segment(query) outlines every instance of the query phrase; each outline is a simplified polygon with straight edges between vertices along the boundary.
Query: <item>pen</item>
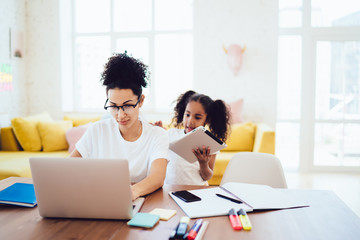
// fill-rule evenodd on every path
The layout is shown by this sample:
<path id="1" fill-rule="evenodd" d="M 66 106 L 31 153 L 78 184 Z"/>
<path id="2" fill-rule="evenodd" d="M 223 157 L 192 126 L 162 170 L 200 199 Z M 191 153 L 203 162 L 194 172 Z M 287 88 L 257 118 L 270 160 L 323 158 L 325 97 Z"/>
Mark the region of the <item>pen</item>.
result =
<path id="1" fill-rule="evenodd" d="M 187 237 L 188 240 L 194 240 L 202 224 L 203 219 L 202 221 L 202 219 L 200 219 L 196 220 L 196 221 L 190 230 Z"/>
<path id="2" fill-rule="evenodd" d="M 244 231 L 245 230 L 249 230 L 248 231 L 252 229 L 252 227 L 248 216 L 245 210 L 241 208 L 237 213 L 238 214 L 240 219 L 243 226 Z"/>
<path id="3" fill-rule="evenodd" d="M 242 201 L 232 198 L 226 196 L 221 194 L 216 194 L 216 196 L 229 200 L 233 202 L 241 204 L 242 202 Z"/>
<path id="4" fill-rule="evenodd" d="M 240 219 L 236 213 L 234 209 L 231 209 L 229 212 L 229 218 L 232 226 L 234 230 L 240 230 L 242 229 L 242 225 L 240 221 Z"/>

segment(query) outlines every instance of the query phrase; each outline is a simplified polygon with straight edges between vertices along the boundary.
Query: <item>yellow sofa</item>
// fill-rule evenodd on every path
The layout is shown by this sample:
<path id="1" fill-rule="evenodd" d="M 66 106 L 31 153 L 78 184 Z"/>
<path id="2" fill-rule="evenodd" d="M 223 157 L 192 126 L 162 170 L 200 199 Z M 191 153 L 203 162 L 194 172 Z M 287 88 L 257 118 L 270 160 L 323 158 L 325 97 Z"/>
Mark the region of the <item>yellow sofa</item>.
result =
<path id="1" fill-rule="evenodd" d="M 28 159 L 31 157 L 41 156 L 42 157 L 65 157 L 69 156 L 68 147 L 65 137 L 65 132 L 73 126 L 76 127 L 91 122 L 100 120 L 101 116 L 91 117 L 81 117 L 65 116 L 63 121 L 53 121 L 47 113 L 43 113 L 22 118 L 12 118 L 12 126 L 0 128 L 0 180 L 9 177 L 31 177 L 31 173 Z M 23 136 L 20 140 L 16 137 L 15 131 L 19 131 L 17 136 Z M 23 146 L 29 149 L 24 151 Z M 36 127 L 38 131 L 37 134 Z"/>
<path id="2" fill-rule="evenodd" d="M 245 123 L 243 124 L 232 125 L 232 131 L 230 135 L 229 141 L 227 141 L 228 147 L 221 151 L 217 156 L 215 164 L 213 177 L 208 181 L 210 185 L 219 185 L 225 170 L 231 157 L 240 151 L 262 152 L 267 153 L 274 154 L 275 150 L 275 131 L 267 125 L 262 123 L 255 124 L 253 123 Z M 23 151 L 16 138 L 12 127 L 1 128 L 0 170 L 0 180 L 11 176 L 22 177 L 31 177 L 31 173 L 28 158 L 36 156 L 44 156 L 65 157 L 69 155 L 68 151 L 65 150 L 61 151 L 45 152 L 41 151 Z"/>

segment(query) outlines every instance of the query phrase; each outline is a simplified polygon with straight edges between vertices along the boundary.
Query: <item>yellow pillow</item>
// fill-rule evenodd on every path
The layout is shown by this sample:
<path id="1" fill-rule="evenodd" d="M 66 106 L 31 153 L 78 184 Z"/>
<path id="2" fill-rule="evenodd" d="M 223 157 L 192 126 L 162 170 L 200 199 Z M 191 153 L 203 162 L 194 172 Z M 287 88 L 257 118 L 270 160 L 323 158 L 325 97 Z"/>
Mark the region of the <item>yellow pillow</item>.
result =
<path id="1" fill-rule="evenodd" d="M 41 151 L 42 146 L 41 145 L 41 141 L 40 136 L 37 129 L 37 123 L 40 121 L 53 121 L 49 114 L 44 112 L 44 113 L 39 114 L 21 118 L 22 117 L 14 118 L 11 121 L 13 127 L 14 133 L 17 139 L 24 150 L 25 151 Z"/>
<path id="2" fill-rule="evenodd" d="M 252 151 L 253 149 L 255 133 L 255 124 L 254 124 L 250 122 L 242 124 L 238 123 L 239 124 L 233 124 L 231 127 L 231 131 L 232 129 L 229 139 L 225 143 L 229 146 L 222 150 L 223 151 Z"/>
<path id="3" fill-rule="evenodd" d="M 78 117 L 68 116 L 64 116 L 64 120 L 69 120 L 73 122 L 73 126 L 76 127 L 78 126 L 87 124 L 87 123 L 99 121 L 101 118 L 100 116 L 96 117 Z"/>
<path id="4" fill-rule="evenodd" d="M 16 138 L 12 127 L 10 125 L 9 127 L 5 127 L 1 128 L 0 134 L 1 144 L 1 150 L 6 151 L 21 151 L 22 149 L 19 143 Z"/>
<path id="5" fill-rule="evenodd" d="M 47 152 L 65 150 L 67 150 L 69 146 L 68 145 L 65 135 L 66 131 L 72 127 L 72 122 L 70 121 L 61 121 L 57 122 L 39 122 L 37 126 L 40 135 L 43 148 L 43 152 Z"/>

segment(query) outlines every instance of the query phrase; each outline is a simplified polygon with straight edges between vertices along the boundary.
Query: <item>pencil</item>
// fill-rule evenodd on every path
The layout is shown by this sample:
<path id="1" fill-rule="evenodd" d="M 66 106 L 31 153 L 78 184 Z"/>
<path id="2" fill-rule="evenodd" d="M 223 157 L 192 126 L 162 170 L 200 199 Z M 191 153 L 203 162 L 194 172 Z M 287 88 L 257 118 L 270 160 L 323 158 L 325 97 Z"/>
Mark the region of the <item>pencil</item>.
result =
<path id="1" fill-rule="evenodd" d="M 196 240 L 200 240 L 202 239 L 207 227 L 209 223 L 209 221 L 204 221 L 202 224 L 202 225 L 195 239 Z"/>

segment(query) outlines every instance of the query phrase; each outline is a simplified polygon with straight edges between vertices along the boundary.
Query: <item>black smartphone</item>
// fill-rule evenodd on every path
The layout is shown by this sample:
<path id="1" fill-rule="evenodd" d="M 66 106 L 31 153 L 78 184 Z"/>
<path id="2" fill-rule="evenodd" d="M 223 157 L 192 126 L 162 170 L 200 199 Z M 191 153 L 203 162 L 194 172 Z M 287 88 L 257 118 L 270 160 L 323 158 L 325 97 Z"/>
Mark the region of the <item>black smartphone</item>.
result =
<path id="1" fill-rule="evenodd" d="M 172 193 L 175 196 L 186 202 L 190 202 L 199 201 L 201 200 L 201 198 L 193 194 L 188 191 L 184 190 L 180 191 L 176 191 Z"/>

